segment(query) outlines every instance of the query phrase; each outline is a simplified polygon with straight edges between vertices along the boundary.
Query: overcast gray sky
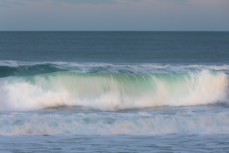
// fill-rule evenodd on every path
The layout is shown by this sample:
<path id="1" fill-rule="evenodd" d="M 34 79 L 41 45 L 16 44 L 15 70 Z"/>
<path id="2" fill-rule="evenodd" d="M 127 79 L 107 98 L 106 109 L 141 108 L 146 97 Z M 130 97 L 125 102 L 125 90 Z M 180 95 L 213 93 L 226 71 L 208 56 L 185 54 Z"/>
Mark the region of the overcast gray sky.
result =
<path id="1" fill-rule="evenodd" d="M 98 30 L 113 31 L 126 30 L 135 31 L 133 30 L 142 31 L 229 31 L 229 0 L 0 0 L 0 30 L 4 31 L 5 30 L 30 30 L 72 30 L 77 31 Z"/>

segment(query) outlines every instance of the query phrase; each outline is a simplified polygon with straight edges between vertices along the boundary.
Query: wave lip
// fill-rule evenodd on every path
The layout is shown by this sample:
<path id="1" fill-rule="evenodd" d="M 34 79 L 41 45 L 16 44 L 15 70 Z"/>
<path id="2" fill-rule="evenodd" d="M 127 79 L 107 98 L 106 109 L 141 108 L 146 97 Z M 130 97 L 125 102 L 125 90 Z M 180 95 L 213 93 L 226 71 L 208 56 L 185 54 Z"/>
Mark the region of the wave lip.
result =
<path id="1" fill-rule="evenodd" d="M 201 71 L 205 70 L 219 72 L 223 72 L 228 74 L 229 69 L 229 65 L 181 65 L 177 64 L 173 65 L 165 64 L 154 63 L 126 64 L 125 63 L 121 64 L 99 63 L 88 63 L 66 62 L 32 62 L 14 61 L 0 60 L 0 77 L 4 76 L 12 76 L 16 75 L 16 76 L 21 74 L 26 75 L 26 73 L 30 74 L 49 73 L 60 71 L 68 71 L 82 73 L 118 73 L 141 74 L 164 73 L 184 73 L 196 71 Z M 3 73 L 5 72 L 6 74 Z"/>
<path id="2" fill-rule="evenodd" d="M 91 73 L 59 72 L 23 77 L 13 77 L 5 78 L 0 80 L 1 110 L 33 110 L 63 106 L 74 106 L 100 110 L 109 111 L 113 111 L 127 109 L 134 109 L 151 108 L 161 106 L 183 106 L 202 105 L 213 104 L 218 102 L 227 101 L 228 85 L 228 78 L 226 74 L 217 72 L 211 72 L 207 70 L 202 71 L 182 74 L 167 73 L 145 74 L 124 74 L 100 73 L 102 74 Z"/>

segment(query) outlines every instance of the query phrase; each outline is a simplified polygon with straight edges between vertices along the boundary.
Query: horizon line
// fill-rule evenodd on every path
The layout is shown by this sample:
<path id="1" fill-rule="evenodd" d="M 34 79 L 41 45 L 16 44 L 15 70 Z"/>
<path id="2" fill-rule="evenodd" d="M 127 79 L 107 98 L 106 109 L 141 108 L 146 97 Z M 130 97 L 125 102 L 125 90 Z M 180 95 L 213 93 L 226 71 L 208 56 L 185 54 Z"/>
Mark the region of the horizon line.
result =
<path id="1" fill-rule="evenodd" d="M 0 30 L 0 32 L 229 32 L 229 30 Z"/>

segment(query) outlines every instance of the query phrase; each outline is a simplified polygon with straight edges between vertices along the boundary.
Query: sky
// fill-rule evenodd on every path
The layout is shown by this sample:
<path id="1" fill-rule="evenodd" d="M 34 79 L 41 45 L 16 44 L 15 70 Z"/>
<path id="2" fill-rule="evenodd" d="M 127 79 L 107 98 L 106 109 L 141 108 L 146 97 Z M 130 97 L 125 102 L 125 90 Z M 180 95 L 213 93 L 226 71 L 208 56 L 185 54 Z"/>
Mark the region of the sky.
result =
<path id="1" fill-rule="evenodd" d="M 229 31 L 229 0 L 0 0 L 0 31 Z"/>

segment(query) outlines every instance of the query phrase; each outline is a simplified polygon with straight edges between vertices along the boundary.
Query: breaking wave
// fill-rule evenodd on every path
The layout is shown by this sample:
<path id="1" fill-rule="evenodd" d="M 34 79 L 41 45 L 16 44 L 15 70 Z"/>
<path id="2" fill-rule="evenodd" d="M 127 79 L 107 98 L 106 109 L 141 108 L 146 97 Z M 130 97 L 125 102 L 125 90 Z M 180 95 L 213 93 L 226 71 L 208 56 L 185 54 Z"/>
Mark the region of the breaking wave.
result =
<path id="1" fill-rule="evenodd" d="M 148 73 L 143 74 L 137 73 L 113 73 L 109 72 L 105 73 L 91 73 L 93 72 L 82 73 L 67 71 L 40 74 L 24 76 L 15 76 L 5 77 L 0 79 L 0 96 L 1 110 L 34 110 L 47 108 L 51 107 L 70 106 L 82 107 L 92 109 L 108 111 L 113 111 L 127 109 L 136 109 L 149 108 L 161 106 L 187 106 L 213 104 L 227 101 L 228 85 L 228 76 L 222 72 L 214 72 L 207 70 L 202 70 L 200 71 L 188 71 L 184 73 L 174 73 L 170 72 L 164 73 Z"/>

